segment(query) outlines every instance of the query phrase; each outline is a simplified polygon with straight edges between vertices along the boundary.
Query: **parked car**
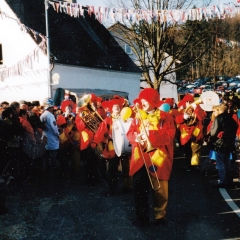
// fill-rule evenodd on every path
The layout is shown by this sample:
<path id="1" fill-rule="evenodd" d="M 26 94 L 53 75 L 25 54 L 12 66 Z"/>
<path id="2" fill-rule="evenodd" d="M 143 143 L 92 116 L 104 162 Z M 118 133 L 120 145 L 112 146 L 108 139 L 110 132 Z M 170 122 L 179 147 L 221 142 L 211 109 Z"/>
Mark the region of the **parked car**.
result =
<path id="1" fill-rule="evenodd" d="M 238 94 L 239 96 L 240 92 L 240 88 L 237 88 L 236 90 L 236 94 Z"/>
<path id="2" fill-rule="evenodd" d="M 192 83 L 187 85 L 186 84 L 186 88 L 190 88 L 188 89 L 193 88 L 195 87 L 195 84 Z"/>
<path id="3" fill-rule="evenodd" d="M 215 83 L 215 87 L 221 86 L 226 84 L 227 86 L 227 83 L 226 82 L 221 80 L 222 81 L 218 81 Z"/>
<path id="4" fill-rule="evenodd" d="M 237 81 L 233 81 L 229 83 L 229 86 L 234 86 L 240 84 L 240 80 L 235 80 Z"/>
<path id="5" fill-rule="evenodd" d="M 230 94 L 231 95 L 235 94 L 233 93 L 236 92 L 237 87 L 238 89 L 237 85 L 232 85 L 234 86 L 229 86 L 229 87 L 225 89 L 225 92 Z"/>
<path id="6" fill-rule="evenodd" d="M 189 93 L 189 90 L 191 90 L 185 87 L 179 87 L 177 91 L 179 95 L 180 94 L 185 94 Z"/>
<path id="7" fill-rule="evenodd" d="M 221 86 L 223 85 L 219 86 L 215 89 L 216 94 L 217 93 L 221 93 L 221 94 L 226 91 L 224 90 L 228 87 L 226 86 Z"/>
<path id="8" fill-rule="evenodd" d="M 222 81 L 226 81 L 232 77 L 226 76 L 219 76 L 218 78 Z"/>
<path id="9" fill-rule="evenodd" d="M 214 91 L 214 86 L 210 85 L 208 85 L 204 88 L 203 88 L 202 92 L 210 91 Z"/>
<path id="10" fill-rule="evenodd" d="M 239 73 L 236 77 L 235 75 L 236 78 L 240 78 L 240 74 Z"/>
<path id="11" fill-rule="evenodd" d="M 203 89 L 202 87 L 196 87 L 194 88 L 193 88 L 191 92 L 195 95 L 193 96 L 197 96 L 196 97 L 200 95 L 202 93 Z"/>
<path id="12" fill-rule="evenodd" d="M 228 84 L 228 85 L 233 82 L 235 81 L 239 81 L 239 79 L 235 77 L 233 77 L 231 78 L 226 81 Z"/>

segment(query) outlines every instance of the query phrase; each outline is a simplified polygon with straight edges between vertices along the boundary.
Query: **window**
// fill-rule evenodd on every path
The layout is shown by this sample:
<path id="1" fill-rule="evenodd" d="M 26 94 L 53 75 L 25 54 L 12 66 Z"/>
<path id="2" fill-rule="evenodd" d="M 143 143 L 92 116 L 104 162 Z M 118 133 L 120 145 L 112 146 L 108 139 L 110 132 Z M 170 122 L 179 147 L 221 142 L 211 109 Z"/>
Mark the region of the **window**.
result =
<path id="1" fill-rule="evenodd" d="M 2 44 L 0 44 L 0 65 L 4 64 L 3 63 L 2 50 Z"/>
<path id="2" fill-rule="evenodd" d="M 125 52 L 128 54 L 132 54 L 132 50 L 130 46 L 127 44 L 125 44 Z"/>

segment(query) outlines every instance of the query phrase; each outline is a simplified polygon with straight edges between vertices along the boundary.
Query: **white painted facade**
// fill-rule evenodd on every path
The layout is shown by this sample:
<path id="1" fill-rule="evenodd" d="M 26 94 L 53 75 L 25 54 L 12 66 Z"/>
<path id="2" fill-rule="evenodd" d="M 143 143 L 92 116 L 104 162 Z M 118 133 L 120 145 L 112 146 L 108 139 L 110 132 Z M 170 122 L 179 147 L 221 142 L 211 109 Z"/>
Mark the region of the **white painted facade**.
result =
<path id="1" fill-rule="evenodd" d="M 140 89 L 140 73 L 136 73 L 99 69 L 65 65 L 55 64 L 54 68 L 51 74 L 58 73 L 60 77 L 58 85 L 52 85 L 52 98 L 54 95 L 54 89 L 58 88 L 77 88 L 104 89 L 128 92 L 130 103 L 137 97 Z M 0 82 L 0 102 L 5 101 L 9 102 L 23 100 L 30 101 L 39 100 L 40 102 L 47 97 L 48 98 L 50 85 L 48 81 L 48 65 L 47 56 L 43 54 L 40 49 L 37 59 L 32 57 L 32 68 L 25 67 L 22 75 L 14 74 L 16 75 L 6 78 Z M 29 34 L 21 30 L 19 23 L 17 21 L 17 17 L 9 7 L 7 3 L 3 0 L 0 0 L 0 8 L 2 12 L 6 13 L 7 17 L 0 18 L 0 44 L 2 44 L 3 58 L 3 65 L 0 65 L 0 72 L 6 68 L 10 69 L 15 65 L 22 61 L 34 51 L 37 47 L 37 45 Z"/>
<path id="2" fill-rule="evenodd" d="M 23 100 L 30 101 L 37 100 L 41 100 L 48 96 L 47 72 L 47 57 L 43 53 L 41 49 L 38 50 L 38 46 L 26 31 L 21 30 L 19 23 L 17 21 L 17 17 L 9 7 L 7 3 L 3 0 L 0 0 L 0 9 L 6 15 L 0 18 L 0 42 L 2 45 L 3 65 L 0 65 L 0 72 L 7 68 L 8 69 L 13 70 L 14 66 L 23 63 L 27 57 L 31 63 L 31 68 L 25 65 L 21 76 L 16 73 L 12 77 L 4 78 L 0 83 L 0 102 L 5 101 L 9 102 Z M 34 52 L 37 53 L 34 57 Z"/>
<path id="3" fill-rule="evenodd" d="M 58 73 L 59 75 L 59 83 L 52 86 L 53 93 L 58 88 L 68 89 L 74 88 L 103 89 L 110 90 L 121 91 L 129 93 L 129 101 L 132 103 L 134 99 L 138 96 L 140 89 L 140 73 L 125 72 L 119 71 L 99 69 L 95 69 L 83 67 L 56 64 L 51 74 Z"/>

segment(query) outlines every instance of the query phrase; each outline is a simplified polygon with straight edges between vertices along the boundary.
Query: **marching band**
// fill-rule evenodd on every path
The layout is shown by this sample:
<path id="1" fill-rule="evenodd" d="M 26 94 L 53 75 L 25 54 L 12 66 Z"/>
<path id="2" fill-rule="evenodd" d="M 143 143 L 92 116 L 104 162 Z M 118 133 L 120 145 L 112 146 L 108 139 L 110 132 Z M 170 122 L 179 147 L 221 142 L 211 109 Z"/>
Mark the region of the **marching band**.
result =
<path id="1" fill-rule="evenodd" d="M 37 105 L 28 111 L 29 116 L 34 113 L 43 123 L 48 123 L 47 116 L 51 117 L 50 127 L 57 128 L 59 133 L 59 143 L 58 156 L 60 176 L 68 178 L 70 174 L 75 179 L 79 179 L 81 163 L 83 164 L 86 183 L 91 187 L 95 185 L 99 179 L 103 179 L 106 184 L 105 196 L 111 196 L 115 194 L 118 186 L 118 175 L 121 171 L 123 182 L 123 193 L 134 192 L 136 219 L 135 224 L 141 226 L 150 224 L 148 196 L 150 186 L 154 194 L 154 224 L 164 224 L 166 220 L 166 212 L 168 201 L 168 182 L 172 169 L 175 143 L 179 143 L 184 148 L 187 165 L 187 171 L 198 169 L 201 163 L 201 148 L 203 144 L 205 135 L 209 132 L 205 123 L 207 112 L 211 112 L 213 107 L 219 104 L 219 98 L 215 93 L 210 91 L 205 93 L 195 100 L 193 96 L 188 94 L 174 107 L 175 100 L 171 98 L 161 100 L 158 92 L 150 87 L 142 90 L 131 106 L 123 97 L 116 95 L 109 100 L 105 100 L 94 94 L 86 94 L 75 103 L 69 98 L 69 94 L 66 93 L 61 105 L 64 108 L 54 107 L 50 98 L 44 109 Z M 39 132 L 44 134 L 47 126 L 42 126 Z M 2 116 L 6 115 L 6 109 L 2 110 Z M 3 137 L 0 144 L 5 144 Z M 50 140 L 51 134 L 45 136 Z M 1 171 L 5 171 L 2 166 Z"/>

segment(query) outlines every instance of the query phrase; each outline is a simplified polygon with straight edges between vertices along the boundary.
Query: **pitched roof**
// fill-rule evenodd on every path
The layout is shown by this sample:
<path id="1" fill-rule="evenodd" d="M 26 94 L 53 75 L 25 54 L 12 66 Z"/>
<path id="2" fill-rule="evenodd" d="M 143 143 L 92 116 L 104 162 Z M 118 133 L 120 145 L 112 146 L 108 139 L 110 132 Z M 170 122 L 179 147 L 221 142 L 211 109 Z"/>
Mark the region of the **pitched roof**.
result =
<path id="1" fill-rule="evenodd" d="M 132 61 L 111 35 L 107 29 L 92 16 L 85 14 L 85 18 L 81 17 L 77 18 L 72 17 L 64 13 L 56 13 L 53 8 L 49 5 L 48 12 L 49 33 L 50 39 L 50 49 L 51 55 L 53 55 L 56 63 L 60 63 L 72 65 L 76 65 L 88 67 L 99 68 L 132 72 L 140 72 L 140 70 Z M 46 36 L 45 11 L 44 0 L 36 0 L 32 1 L 26 0 L 5 0 L 23 24 L 37 32 L 41 33 Z"/>

